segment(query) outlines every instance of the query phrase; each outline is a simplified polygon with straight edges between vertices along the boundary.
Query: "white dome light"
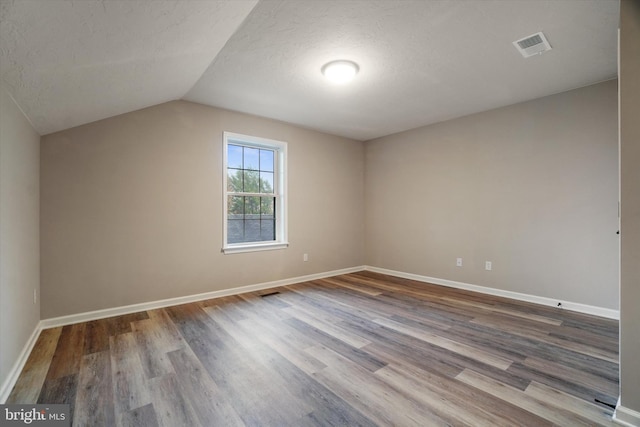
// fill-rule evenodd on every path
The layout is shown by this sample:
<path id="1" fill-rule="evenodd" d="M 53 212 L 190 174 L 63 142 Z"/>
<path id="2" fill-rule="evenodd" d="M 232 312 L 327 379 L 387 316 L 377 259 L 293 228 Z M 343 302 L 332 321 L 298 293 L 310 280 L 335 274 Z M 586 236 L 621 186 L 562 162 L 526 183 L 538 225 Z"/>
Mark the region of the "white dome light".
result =
<path id="1" fill-rule="evenodd" d="M 359 71 L 358 65 L 354 62 L 346 60 L 339 60 L 326 63 L 321 70 L 324 76 L 333 83 L 338 84 L 345 84 L 352 80 Z"/>

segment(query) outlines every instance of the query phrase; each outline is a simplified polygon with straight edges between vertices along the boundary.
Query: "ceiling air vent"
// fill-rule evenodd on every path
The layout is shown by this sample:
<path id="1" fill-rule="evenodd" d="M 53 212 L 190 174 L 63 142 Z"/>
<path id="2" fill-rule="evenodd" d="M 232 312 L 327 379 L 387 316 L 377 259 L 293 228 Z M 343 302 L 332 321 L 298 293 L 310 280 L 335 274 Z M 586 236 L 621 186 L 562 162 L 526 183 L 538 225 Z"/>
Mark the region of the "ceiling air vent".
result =
<path id="1" fill-rule="evenodd" d="M 549 43 L 546 38 L 542 32 L 539 32 L 534 34 L 513 42 L 513 44 L 518 50 L 522 55 L 525 58 L 538 54 L 542 54 L 544 52 L 552 49 Z"/>

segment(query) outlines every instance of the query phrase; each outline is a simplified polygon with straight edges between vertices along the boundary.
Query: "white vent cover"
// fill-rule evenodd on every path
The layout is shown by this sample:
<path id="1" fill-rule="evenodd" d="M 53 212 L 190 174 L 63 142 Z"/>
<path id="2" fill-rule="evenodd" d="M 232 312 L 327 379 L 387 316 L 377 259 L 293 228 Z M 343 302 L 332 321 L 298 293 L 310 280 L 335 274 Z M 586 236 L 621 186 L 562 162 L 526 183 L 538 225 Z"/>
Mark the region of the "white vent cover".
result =
<path id="1" fill-rule="evenodd" d="M 552 49 L 549 43 L 546 38 L 542 32 L 539 32 L 534 34 L 513 42 L 513 44 L 518 50 L 522 55 L 525 58 L 538 54 L 542 54 L 544 52 Z"/>

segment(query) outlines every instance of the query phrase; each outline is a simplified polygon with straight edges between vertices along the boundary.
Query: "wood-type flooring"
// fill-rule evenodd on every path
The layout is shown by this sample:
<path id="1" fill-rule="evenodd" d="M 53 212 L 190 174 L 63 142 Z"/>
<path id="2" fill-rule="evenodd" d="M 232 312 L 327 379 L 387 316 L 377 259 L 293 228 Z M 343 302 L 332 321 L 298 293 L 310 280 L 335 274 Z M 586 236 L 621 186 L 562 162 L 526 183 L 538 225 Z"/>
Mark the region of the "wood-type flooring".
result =
<path id="1" fill-rule="evenodd" d="M 568 311 L 367 272 L 360 272 L 252 293 L 209 300 L 43 330 L 12 392 L 7 403 L 70 403 L 74 426 L 428 426 L 551 426 L 611 425 L 612 405 L 616 403 L 618 390 L 618 322 Z"/>

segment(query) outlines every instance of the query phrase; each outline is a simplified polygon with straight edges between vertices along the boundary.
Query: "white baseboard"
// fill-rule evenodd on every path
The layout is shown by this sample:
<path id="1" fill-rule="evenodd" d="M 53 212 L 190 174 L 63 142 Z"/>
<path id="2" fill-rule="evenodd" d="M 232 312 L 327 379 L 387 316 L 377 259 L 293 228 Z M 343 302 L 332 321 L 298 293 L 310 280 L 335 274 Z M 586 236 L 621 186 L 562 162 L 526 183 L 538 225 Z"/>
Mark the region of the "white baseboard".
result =
<path id="1" fill-rule="evenodd" d="M 434 284 L 455 288 L 473 291 L 480 293 L 509 298 L 522 301 L 530 302 L 547 306 L 557 307 L 558 302 L 561 302 L 564 309 L 612 319 L 619 320 L 619 311 L 611 309 L 577 303 L 568 301 L 555 299 L 493 288 L 449 280 L 425 276 L 370 266 L 365 266 L 366 270 L 383 274 Z"/>
<path id="2" fill-rule="evenodd" d="M 618 404 L 613 415 L 612 419 L 614 423 L 628 427 L 636 427 L 640 426 L 640 412 L 630 409 L 620 405 L 620 401 Z"/>
<path id="3" fill-rule="evenodd" d="M 303 276 L 244 286 L 173 298 L 124 306 L 93 311 L 58 317 L 41 320 L 42 329 L 50 328 L 99 319 L 133 313 L 176 305 L 200 301 L 208 299 L 240 294 L 250 292 L 278 287 L 345 274 L 351 273 L 364 270 L 364 266 L 354 267 Z"/>
<path id="4" fill-rule="evenodd" d="M 9 396 L 37 340 L 42 329 L 40 321 L 34 329 L 31 335 L 25 344 L 18 358 L 12 367 L 6 379 L 0 387 L 0 404 L 4 404 Z"/>

